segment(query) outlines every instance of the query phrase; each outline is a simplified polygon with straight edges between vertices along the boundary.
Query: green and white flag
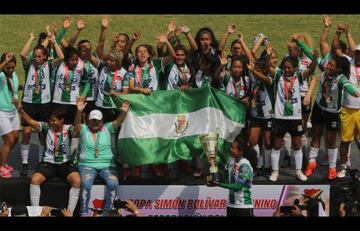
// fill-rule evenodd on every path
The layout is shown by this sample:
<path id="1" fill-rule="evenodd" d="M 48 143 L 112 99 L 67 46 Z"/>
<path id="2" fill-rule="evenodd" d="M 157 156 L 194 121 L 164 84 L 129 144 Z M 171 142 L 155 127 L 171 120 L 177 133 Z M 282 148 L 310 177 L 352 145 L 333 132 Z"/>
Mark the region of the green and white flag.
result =
<path id="1" fill-rule="evenodd" d="M 215 132 L 218 127 L 220 131 L 218 147 L 220 161 L 227 161 L 229 157 L 229 151 L 232 142 L 244 126 L 246 110 L 242 103 L 235 98 L 227 95 L 223 92 L 209 87 L 198 89 L 192 89 L 181 92 L 177 90 L 169 91 L 159 91 L 151 93 L 151 95 L 135 94 L 129 94 L 116 97 L 112 97 L 118 108 L 123 99 L 127 99 L 130 103 L 130 109 L 121 127 L 118 139 L 118 148 L 121 160 L 126 163 L 135 165 L 155 163 L 170 163 L 180 159 L 190 159 L 203 153 L 203 151 L 198 136 L 204 133 Z"/>

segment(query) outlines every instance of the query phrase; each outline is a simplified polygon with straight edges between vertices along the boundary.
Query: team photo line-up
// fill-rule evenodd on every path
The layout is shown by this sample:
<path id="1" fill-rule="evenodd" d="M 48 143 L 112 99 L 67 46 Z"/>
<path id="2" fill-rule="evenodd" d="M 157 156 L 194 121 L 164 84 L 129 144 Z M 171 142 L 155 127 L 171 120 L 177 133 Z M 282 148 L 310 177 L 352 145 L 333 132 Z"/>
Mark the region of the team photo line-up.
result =
<path id="1" fill-rule="evenodd" d="M 68 211 L 73 212 L 80 197 L 80 214 L 85 215 L 90 212 L 88 206 L 91 188 L 98 174 L 106 184 L 104 210 L 111 210 L 119 183 L 117 168 L 121 164 L 122 176 L 141 176 L 141 166 L 116 162 L 112 149 L 112 136 L 117 136 L 131 106 L 131 100 L 124 100 L 120 105 L 114 103 L 114 98 L 127 94 L 151 95 L 154 91 L 191 91 L 195 88 L 213 88 L 234 98 L 247 109 L 245 126 L 233 142 L 229 151 L 231 157 L 229 163 L 221 163 L 226 176 L 224 182 L 213 181 L 212 185 L 230 189 L 229 197 L 228 214 L 237 214 L 232 208 L 243 208 L 241 214 L 247 213 L 252 204 L 250 189 L 254 177 L 261 174 L 274 183 L 279 179 L 280 148 L 284 147 L 287 151 L 284 158 L 290 163 L 291 148 L 294 155 L 296 180 L 305 181 L 314 173 L 318 165 L 316 161 L 320 146 L 321 135 L 325 135 L 325 151 L 329 166 L 326 179 L 345 178 L 349 165 L 350 143 L 358 138 L 360 126 L 360 45 L 356 45 L 347 23 L 334 26 L 329 16 L 322 16 L 323 28 L 320 37 L 320 50 L 314 49 L 308 33 L 292 33 L 284 44 L 289 52 L 282 57 L 273 47 L 270 38 L 261 33 L 255 36 L 251 47 L 246 44 L 242 33 L 238 32 L 236 24 L 230 24 L 221 40 L 217 40 L 212 28 L 202 27 L 195 34 L 190 31 L 189 25 L 177 25 L 175 21 L 170 21 L 166 32 L 155 34 L 156 48 L 149 44 L 140 44 L 133 50 L 134 44 L 141 41 L 142 34 L 140 30 L 128 35 L 124 33 L 113 33 L 110 48 L 105 50 L 106 32 L 111 23 L 108 15 L 99 19 L 100 34 L 96 48 L 89 40 L 77 41 L 80 34 L 87 26 L 85 19 L 79 17 L 74 24 L 68 16 L 63 19 L 62 27 L 46 26 L 46 30 L 37 35 L 31 31 L 20 55 L 25 74 L 24 83 L 20 83 L 15 70 L 17 63 L 14 52 L 9 51 L 2 54 L 0 62 L 0 134 L 4 141 L 0 151 L 0 178 L 13 178 L 13 167 L 7 164 L 9 154 L 17 142 L 21 143 L 20 151 L 22 162 L 20 174 L 27 177 L 31 134 L 35 129 L 39 137 L 39 163 L 31 177 L 30 190 L 31 205 L 38 206 L 40 199 L 40 185 L 50 178 L 57 176 L 67 180 L 71 187 L 69 194 Z M 188 160 L 177 160 L 183 171 L 198 177 L 203 177 L 203 165 L 196 159 L 193 167 Z M 171 172 L 172 164 L 153 163 L 151 169 L 154 176 L 163 176 Z M 76 28 L 69 40 L 64 39 L 64 35 L 73 23 Z M 311 141 L 304 135 L 311 123 Z M 230 52 L 225 51 L 225 47 L 231 37 Z M 340 154 L 340 168 L 336 168 L 338 150 Z M 336 32 L 331 42 L 328 37 L 331 30 Z M 303 155 L 308 160 L 303 170 Z M 339 133 L 340 148 L 336 147 Z M 19 142 L 20 127 L 23 134 Z"/>

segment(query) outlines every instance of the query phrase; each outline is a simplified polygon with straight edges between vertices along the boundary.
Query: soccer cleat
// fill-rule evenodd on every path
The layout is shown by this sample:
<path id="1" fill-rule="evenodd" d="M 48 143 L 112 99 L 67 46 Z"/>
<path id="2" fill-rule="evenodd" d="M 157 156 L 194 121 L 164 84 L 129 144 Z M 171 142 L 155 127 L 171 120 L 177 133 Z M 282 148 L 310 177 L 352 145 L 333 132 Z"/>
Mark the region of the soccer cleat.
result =
<path id="1" fill-rule="evenodd" d="M 344 178 L 346 175 L 346 171 L 347 173 L 346 168 L 342 167 L 340 167 L 340 171 L 338 172 L 337 173 L 337 178 Z"/>
<path id="2" fill-rule="evenodd" d="M 311 176 L 317 167 L 317 163 L 315 162 L 308 162 L 307 165 L 305 172 L 304 171 L 305 176 L 309 177 L 310 176 Z"/>
<path id="3" fill-rule="evenodd" d="M 331 180 L 335 179 L 337 176 L 336 168 L 335 167 L 333 168 L 329 168 L 328 171 L 328 179 Z"/>
<path id="4" fill-rule="evenodd" d="M 270 181 L 275 182 L 278 180 L 279 176 L 279 175 L 278 171 L 272 171 L 271 176 L 269 178 Z"/>
<path id="5" fill-rule="evenodd" d="M 306 181 L 307 179 L 307 177 L 300 171 L 296 173 L 296 178 L 301 181 Z"/>

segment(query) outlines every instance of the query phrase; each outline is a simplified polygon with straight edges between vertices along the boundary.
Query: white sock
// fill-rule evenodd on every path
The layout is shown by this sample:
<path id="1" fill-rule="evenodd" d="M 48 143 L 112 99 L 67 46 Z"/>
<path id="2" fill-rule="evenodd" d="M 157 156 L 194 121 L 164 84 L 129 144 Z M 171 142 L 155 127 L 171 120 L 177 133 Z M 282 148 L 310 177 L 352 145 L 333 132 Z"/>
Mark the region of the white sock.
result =
<path id="1" fill-rule="evenodd" d="M 310 146 L 309 161 L 310 162 L 316 162 L 316 159 L 318 155 L 319 149 L 320 148 L 315 148 L 311 146 Z"/>
<path id="2" fill-rule="evenodd" d="M 79 198 L 80 188 L 76 188 L 72 187 L 71 188 L 69 192 L 69 197 L 68 206 L 67 208 L 71 210 L 73 213 L 75 209 Z"/>
<path id="3" fill-rule="evenodd" d="M 271 166 L 271 149 L 265 149 L 264 154 L 265 164 L 265 168 L 270 168 Z"/>
<path id="4" fill-rule="evenodd" d="M 347 166 L 350 166 L 351 165 L 350 158 L 351 149 L 351 145 L 349 145 L 347 157 L 348 158 L 347 162 Z"/>
<path id="5" fill-rule="evenodd" d="M 334 149 L 328 149 L 329 163 L 329 168 L 334 168 L 336 167 L 337 157 L 337 153 L 338 149 L 336 148 Z"/>
<path id="6" fill-rule="evenodd" d="M 296 170 L 301 170 L 302 168 L 303 158 L 303 154 L 301 149 L 297 150 L 294 150 L 294 154 L 295 164 Z"/>
<path id="7" fill-rule="evenodd" d="M 263 158 L 260 153 L 260 150 L 258 145 L 254 145 L 256 146 L 253 146 L 254 151 L 255 150 L 258 161 L 257 162 L 257 168 L 261 168 L 263 164 Z"/>
<path id="8" fill-rule="evenodd" d="M 37 146 L 39 147 L 39 154 L 38 161 L 39 163 L 43 161 L 44 155 L 44 146 L 42 145 Z"/>
<path id="9" fill-rule="evenodd" d="M 21 144 L 20 149 L 22 161 L 22 164 L 28 164 L 28 159 L 30 147 L 30 144 L 26 144 L 26 145 Z"/>
<path id="10" fill-rule="evenodd" d="M 279 169 L 279 164 L 280 154 L 280 150 L 278 150 L 272 149 L 271 153 L 271 157 L 272 169 L 274 171 L 278 171 Z"/>
<path id="11" fill-rule="evenodd" d="M 291 152 L 291 137 L 289 133 L 285 133 L 284 137 L 283 138 L 284 144 L 284 148 L 286 152 L 285 151 L 285 155 L 290 156 Z"/>
<path id="12" fill-rule="evenodd" d="M 38 185 L 30 184 L 30 196 L 31 206 L 39 206 L 40 196 L 41 192 L 40 185 Z"/>

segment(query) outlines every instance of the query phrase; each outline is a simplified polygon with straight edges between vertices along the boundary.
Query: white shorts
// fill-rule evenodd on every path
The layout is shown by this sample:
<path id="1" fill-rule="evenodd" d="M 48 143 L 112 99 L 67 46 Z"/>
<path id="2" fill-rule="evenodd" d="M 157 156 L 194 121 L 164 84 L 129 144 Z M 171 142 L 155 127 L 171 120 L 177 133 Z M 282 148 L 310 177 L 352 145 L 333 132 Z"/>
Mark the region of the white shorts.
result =
<path id="1" fill-rule="evenodd" d="M 20 130 L 20 125 L 18 113 L 16 111 L 14 112 L 8 112 L 0 111 L 0 136 L 6 135 L 7 134 L 13 131 L 16 131 Z"/>

